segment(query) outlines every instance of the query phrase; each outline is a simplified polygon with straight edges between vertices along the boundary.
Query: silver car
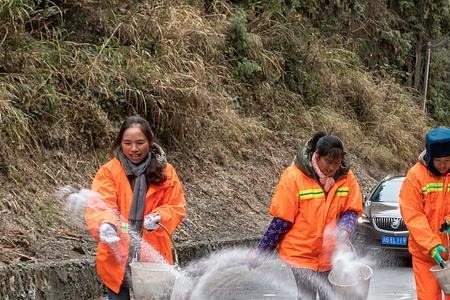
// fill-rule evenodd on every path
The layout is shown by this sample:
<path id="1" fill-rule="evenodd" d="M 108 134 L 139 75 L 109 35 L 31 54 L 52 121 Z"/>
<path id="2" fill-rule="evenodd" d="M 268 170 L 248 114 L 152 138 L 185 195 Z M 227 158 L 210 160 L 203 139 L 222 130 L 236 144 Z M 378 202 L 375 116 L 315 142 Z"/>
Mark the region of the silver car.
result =
<path id="1" fill-rule="evenodd" d="M 372 190 L 368 197 L 364 197 L 363 208 L 363 215 L 358 220 L 356 235 L 359 245 L 367 248 L 364 250 L 377 249 L 384 249 L 390 251 L 394 251 L 401 255 L 409 256 L 408 249 L 408 240 L 409 232 L 400 213 L 399 202 L 399 195 L 400 189 L 406 176 L 388 176 L 379 182 Z"/>

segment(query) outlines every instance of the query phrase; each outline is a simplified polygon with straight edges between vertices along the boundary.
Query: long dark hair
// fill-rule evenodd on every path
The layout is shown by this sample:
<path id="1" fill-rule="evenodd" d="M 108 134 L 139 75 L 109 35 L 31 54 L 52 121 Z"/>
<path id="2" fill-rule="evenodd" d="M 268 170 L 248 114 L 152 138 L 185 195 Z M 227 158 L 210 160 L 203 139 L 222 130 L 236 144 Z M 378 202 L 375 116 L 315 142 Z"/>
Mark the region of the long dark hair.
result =
<path id="1" fill-rule="evenodd" d="M 153 144 L 155 141 L 155 137 L 148 121 L 139 115 L 134 115 L 129 117 L 123 122 L 117 135 L 113 143 L 113 150 L 115 151 L 121 147 L 122 140 L 124 133 L 127 129 L 136 127 L 139 128 L 148 140 L 150 148 L 149 154 L 152 158 L 145 172 L 146 179 L 148 184 L 153 183 L 158 184 L 164 182 L 166 178 L 164 174 L 165 165 L 160 162 L 152 152 L 153 148 Z"/>
<path id="2" fill-rule="evenodd" d="M 314 134 L 311 140 L 311 150 L 313 154 L 316 150 L 319 156 L 328 156 L 332 162 L 339 158 L 343 158 L 345 154 L 343 144 L 340 138 L 335 135 L 331 134 L 327 134 L 323 132 L 318 132 Z"/>

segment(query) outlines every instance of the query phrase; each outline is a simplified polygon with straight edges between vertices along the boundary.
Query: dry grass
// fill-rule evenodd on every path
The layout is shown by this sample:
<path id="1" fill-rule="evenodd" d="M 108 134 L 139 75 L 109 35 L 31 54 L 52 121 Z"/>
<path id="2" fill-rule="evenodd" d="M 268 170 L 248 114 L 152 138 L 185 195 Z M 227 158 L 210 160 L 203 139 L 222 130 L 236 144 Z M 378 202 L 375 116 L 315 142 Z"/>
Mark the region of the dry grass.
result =
<path id="1" fill-rule="evenodd" d="M 24 147 L 25 142 L 31 137 L 31 132 L 28 120 L 24 112 L 18 109 L 14 105 L 14 97 L 15 87 L 11 85 L 3 84 L 0 87 L 0 129 L 3 135 L 8 139 L 17 143 L 19 147 Z"/>
<path id="2" fill-rule="evenodd" d="M 203 0 L 191 6 L 181 1 L 140 1 L 82 2 L 68 1 L 45 11 L 29 6 L 15 7 L 14 17 L 0 16 L 0 33 L 7 32 L 0 40 L 0 169 L 7 178 L 19 186 L 28 180 L 45 182 L 40 187 L 49 190 L 70 180 L 86 185 L 96 168 L 104 159 L 118 124 L 127 116 L 137 111 L 150 121 L 163 145 L 184 154 L 184 158 L 191 159 L 192 153 L 201 153 L 203 165 L 216 164 L 226 166 L 228 160 L 250 160 L 258 163 L 262 153 L 276 151 L 278 143 L 296 149 L 316 130 L 332 131 L 342 136 L 349 150 L 361 165 L 386 171 L 403 170 L 413 161 L 422 148 L 423 134 L 433 123 L 420 113 L 413 94 L 389 82 L 379 82 L 366 71 L 352 52 L 327 46 L 302 18 L 279 18 L 270 12 L 248 16 L 246 25 L 252 39 L 251 46 L 239 58 L 228 40 L 230 25 L 237 11 L 236 6 L 224 1 L 214 1 L 205 9 Z M 246 82 L 235 77 L 237 62 L 245 58 L 261 66 L 261 73 Z M 85 24 L 78 24 L 70 17 L 76 12 L 83 13 Z M 21 163 L 18 157 L 26 158 Z"/>
<path id="3" fill-rule="evenodd" d="M 340 49 L 328 49 L 324 46 L 310 41 L 299 33 L 307 27 L 291 29 L 290 23 L 281 22 L 268 12 L 249 20 L 248 25 L 253 40 L 251 48 L 246 50 L 246 56 L 261 66 L 264 81 L 252 83 L 255 89 L 249 90 L 247 85 L 235 81 L 228 61 L 226 37 L 233 13 L 232 7 L 220 2 L 209 8 L 212 13 L 208 15 L 199 7 L 161 1 L 135 3 L 125 2 L 110 9 L 103 5 L 98 13 L 104 41 L 96 45 L 73 42 L 64 36 L 64 31 L 46 29 L 44 40 L 33 40 L 33 52 L 23 48 L 19 75 L 7 72 L 2 81 L 9 86 L 8 94 L 23 106 L 18 109 L 11 105 L 11 99 L 2 105 L 2 114 L 9 118 L 16 117 L 20 125 L 10 132 L 19 142 L 30 138 L 29 127 L 34 127 L 36 121 L 46 120 L 37 130 L 38 146 L 70 148 L 72 141 L 83 141 L 86 149 L 90 147 L 86 140 L 101 141 L 90 145 L 95 147 L 109 139 L 114 125 L 131 111 L 139 112 L 149 118 L 163 140 L 177 144 L 182 144 L 201 134 L 205 120 L 219 118 L 219 124 L 234 118 L 235 129 L 228 126 L 224 130 L 241 130 L 239 114 L 244 117 L 242 123 L 246 124 L 248 116 L 264 114 L 253 120 L 262 128 L 251 132 L 263 132 L 264 128 L 293 130 L 298 125 L 307 125 L 311 128 L 324 127 L 324 122 L 315 122 L 308 106 L 322 105 L 318 101 L 353 122 L 360 122 L 360 130 L 376 139 L 383 137 L 386 145 L 402 160 L 407 158 L 420 143 L 410 141 L 411 136 L 401 130 L 417 127 L 405 123 L 410 120 L 424 119 L 411 104 L 411 97 L 401 91 L 392 96 L 393 85 L 378 84 L 362 69 L 353 53 Z M 292 58 L 301 72 L 310 73 L 311 79 L 304 87 L 305 93 L 299 93 L 284 85 L 287 67 L 292 64 Z M 18 24 L 26 23 L 31 14 L 16 6 L 14 22 Z M 240 105 L 236 108 L 235 95 L 242 94 Z M 416 131 L 411 135 L 415 138 L 421 135 Z M 228 109 L 230 116 L 222 115 Z M 7 37 L 5 43 L 13 43 Z M 233 110 L 237 110 L 238 114 L 233 116 Z M 399 148 L 406 153 L 398 153 Z M 407 108 L 398 103 L 405 103 Z M 301 43 L 307 40 L 308 45 Z"/>
<path id="4" fill-rule="evenodd" d="M 376 83 L 370 74 L 365 71 L 352 53 L 338 49 L 319 50 L 318 58 L 321 77 L 323 81 L 323 90 L 327 91 L 324 95 L 326 106 L 329 106 L 334 113 L 338 113 L 342 117 L 334 116 L 332 112 L 325 113 L 330 124 L 335 118 L 341 124 L 351 122 L 354 134 L 346 139 L 348 145 L 356 145 L 355 150 L 363 160 L 376 167 L 387 170 L 392 169 L 405 171 L 410 164 L 415 161 L 423 146 L 422 141 L 425 131 L 432 126 L 432 122 L 420 112 L 418 105 L 418 99 L 407 93 L 397 85 L 386 81 Z M 361 144 L 366 150 L 359 148 Z"/>

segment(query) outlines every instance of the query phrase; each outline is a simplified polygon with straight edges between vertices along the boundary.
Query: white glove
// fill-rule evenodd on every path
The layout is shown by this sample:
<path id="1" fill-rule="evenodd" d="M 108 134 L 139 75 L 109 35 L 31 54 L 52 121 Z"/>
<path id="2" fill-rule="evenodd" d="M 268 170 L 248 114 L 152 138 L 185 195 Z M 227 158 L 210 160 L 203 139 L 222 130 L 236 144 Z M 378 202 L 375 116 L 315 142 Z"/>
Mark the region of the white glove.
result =
<path id="1" fill-rule="evenodd" d="M 143 225 L 145 229 L 149 231 L 153 231 L 160 227 L 160 219 L 161 219 L 159 214 L 153 214 L 151 213 L 146 216 L 145 216 Z"/>
<path id="2" fill-rule="evenodd" d="M 107 244 L 111 244 L 120 241 L 120 237 L 117 234 L 117 232 L 114 226 L 109 223 L 102 223 L 99 229 L 100 241 Z"/>

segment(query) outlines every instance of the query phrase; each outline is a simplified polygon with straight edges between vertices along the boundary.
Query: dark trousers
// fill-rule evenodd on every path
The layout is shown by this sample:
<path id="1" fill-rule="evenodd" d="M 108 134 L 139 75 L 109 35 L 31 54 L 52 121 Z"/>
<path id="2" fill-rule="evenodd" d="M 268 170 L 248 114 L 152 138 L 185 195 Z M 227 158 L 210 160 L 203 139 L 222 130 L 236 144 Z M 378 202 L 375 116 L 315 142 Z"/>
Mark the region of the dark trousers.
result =
<path id="1" fill-rule="evenodd" d="M 298 293 L 298 300 L 316 300 L 316 295 L 318 294 L 320 300 L 333 300 L 337 298 L 334 292 L 331 284 L 328 280 L 328 276 L 329 272 L 319 272 L 308 269 L 302 268 L 291 268 L 297 285 Z"/>
<path id="2" fill-rule="evenodd" d="M 107 294 L 108 300 L 130 300 L 130 290 L 128 287 L 124 287 L 122 286 L 118 294 L 108 288 L 107 289 Z"/>

